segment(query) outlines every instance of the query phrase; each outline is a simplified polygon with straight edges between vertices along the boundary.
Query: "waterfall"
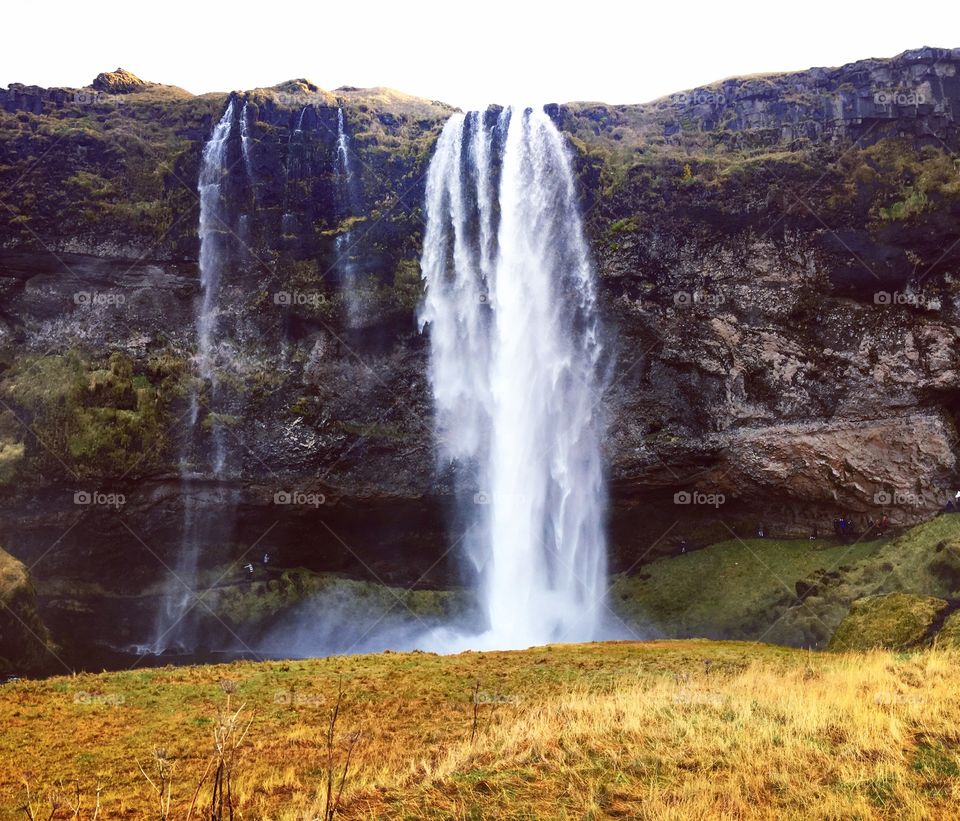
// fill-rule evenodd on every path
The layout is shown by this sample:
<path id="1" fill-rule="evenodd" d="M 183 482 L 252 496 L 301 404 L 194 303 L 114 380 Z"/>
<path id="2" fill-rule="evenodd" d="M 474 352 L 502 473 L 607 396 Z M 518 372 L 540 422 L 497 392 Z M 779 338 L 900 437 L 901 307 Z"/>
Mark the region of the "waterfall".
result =
<path id="1" fill-rule="evenodd" d="M 352 176 L 349 147 L 349 140 L 345 128 L 344 116 L 342 107 L 338 107 L 338 126 L 336 147 L 337 151 L 337 169 L 338 177 L 342 175 L 344 184 L 348 190 L 351 184 Z"/>
<path id="2" fill-rule="evenodd" d="M 200 246 L 199 262 L 202 299 L 196 323 L 197 327 L 199 374 L 202 380 L 210 384 L 210 402 L 214 400 L 217 388 L 217 381 L 214 366 L 214 348 L 218 327 L 219 311 L 218 300 L 222 270 L 226 262 L 229 238 L 229 215 L 224 186 L 229 168 L 227 161 L 227 151 L 234 120 L 234 103 L 232 99 L 224 114 L 204 148 L 203 153 L 198 188 L 200 203 L 199 232 Z M 224 469 L 226 452 L 222 429 L 215 428 L 213 432 L 213 473 L 218 476 Z M 196 425 L 198 408 L 198 395 L 195 387 L 192 396 L 192 422 Z"/>
<path id="3" fill-rule="evenodd" d="M 215 368 L 216 348 L 219 326 L 219 297 L 222 275 L 227 263 L 231 228 L 225 185 L 229 171 L 228 148 L 235 118 L 235 104 L 232 99 L 203 149 L 198 186 L 200 204 L 199 233 L 200 246 L 199 259 L 201 297 L 196 316 L 197 350 L 197 373 L 203 383 L 209 386 L 208 406 L 213 407 L 218 395 L 218 381 Z M 186 618 L 194 606 L 200 550 L 218 526 L 200 508 L 198 497 L 201 491 L 192 462 L 196 457 L 195 448 L 200 412 L 200 386 L 193 383 L 190 395 L 190 429 L 181 454 L 181 482 L 184 505 L 179 556 L 158 617 L 151 652 L 162 652 L 171 648 L 190 649 L 194 641 Z M 222 426 L 214 424 L 211 430 L 212 443 L 210 463 L 212 478 L 217 481 L 224 474 L 227 452 Z M 206 499 L 224 510 L 227 492 L 215 486 Z"/>
<path id="4" fill-rule="evenodd" d="M 360 324 L 362 311 L 357 291 L 357 273 L 353 250 L 353 232 L 348 228 L 336 235 L 335 246 L 336 262 L 346 306 L 346 321 L 348 327 L 355 328 Z M 341 203 L 341 218 L 352 216 L 357 208 L 353 172 L 351 167 L 350 142 L 346 131 L 343 108 L 338 106 L 335 175 Z"/>
<path id="5" fill-rule="evenodd" d="M 420 316 L 421 328 L 429 327 L 436 435 L 441 461 L 453 464 L 474 493 L 465 495 L 465 531 L 457 535 L 476 573 L 487 632 L 468 641 L 466 646 L 510 648 L 553 642 L 595 639 L 604 606 L 606 551 L 603 523 L 605 491 L 600 453 L 599 362 L 601 351 L 593 273 L 578 207 L 570 159 L 563 137 L 541 109 L 508 109 L 493 123 L 481 112 L 453 116 L 444 127 L 429 168 L 426 197 L 427 224 L 421 266 L 427 290 Z"/>
<path id="6" fill-rule="evenodd" d="M 245 101 L 240 117 L 241 147 L 245 170 L 249 181 L 252 185 L 255 179 L 253 170 L 252 151 L 248 107 L 248 103 Z"/>

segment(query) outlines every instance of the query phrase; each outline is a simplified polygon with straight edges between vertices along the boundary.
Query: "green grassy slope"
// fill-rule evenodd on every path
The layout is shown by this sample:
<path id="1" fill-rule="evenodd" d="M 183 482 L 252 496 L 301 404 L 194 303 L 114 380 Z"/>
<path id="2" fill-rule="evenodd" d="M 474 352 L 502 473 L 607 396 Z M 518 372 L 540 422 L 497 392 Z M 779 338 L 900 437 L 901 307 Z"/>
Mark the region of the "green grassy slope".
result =
<path id="1" fill-rule="evenodd" d="M 749 539 L 725 541 L 688 554 L 659 559 L 632 576 L 616 576 L 610 595 L 610 607 L 640 635 L 761 640 L 797 646 L 824 647 L 856 598 L 898 591 L 948 600 L 960 599 L 960 515 L 943 515 L 892 537 L 844 545 L 832 539 L 806 540 Z"/>

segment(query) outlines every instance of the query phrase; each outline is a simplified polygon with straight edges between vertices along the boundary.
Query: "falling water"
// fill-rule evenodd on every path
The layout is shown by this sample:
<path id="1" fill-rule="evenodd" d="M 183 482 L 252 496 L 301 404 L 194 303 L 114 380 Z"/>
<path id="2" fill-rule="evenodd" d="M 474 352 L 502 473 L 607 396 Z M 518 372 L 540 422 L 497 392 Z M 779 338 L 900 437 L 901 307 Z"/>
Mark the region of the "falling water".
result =
<path id="1" fill-rule="evenodd" d="M 241 146 L 244 165 L 247 176 L 251 183 L 254 181 L 254 177 L 252 155 L 252 150 L 249 118 L 248 103 L 245 101 L 240 117 Z"/>
<path id="2" fill-rule="evenodd" d="M 473 487 L 465 532 L 457 535 L 477 573 L 487 632 L 466 642 L 468 646 L 510 648 L 554 641 L 588 640 L 596 637 L 604 602 L 606 555 L 603 521 L 605 493 L 599 443 L 598 364 L 601 352 L 593 275 L 578 207 L 570 161 L 563 137 L 541 109 L 508 109 L 492 124 L 482 113 L 453 116 L 444 128 L 429 169 L 426 204 L 428 221 L 421 266 L 427 289 L 420 326 L 430 325 L 431 379 L 435 403 L 438 448 L 443 461 L 454 463 Z"/>
<path id="3" fill-rule="evenodd" d="M 227 258 L 226 244 L 229 240 L 229 215 L 224 186 L 228 171 L 227 150 L 234 119 L 234 103 L 232 99 L 224 114 L 204 148 L 198 188 L 200 201 L 199 233 L 200 245 L 199 263 L 202 295 L 201 306 L 197 319 L 199 374 L 202 379 L 210 384 L 211 403 L 217 390 L 217 382 L 214 367 L 214 348 L 218 327 L 219 311 L 218 300 L 222 270 Z M 218 475 L 223 471 L 226 455 L 222 429 L 215 428 L 213 439 L 213 472 Z M 196 425 L 198 408 L 198 395 L 195 388 L 192 395 L 192 421 Z"/>
<path id="4" fill-rule="evenodd" d="M 351 230 L 348 228 L 337 235 L 335 242 L 335 252 L 346 308 L 346 318 L 348 327 L 357 327 L 360 323 L 362 311 L 357 292 L 357 275 L 356 264 L 353 254 L 353 239 Z M 351 165 L 350 142 L 345 127 L 343 109 L 338 107 L 338 122 L 335 169 L 337 185 L 342 202 L 341 211 L 341 218 L 352 215 L 357 205 L 354 190 L 354 178 Z"/>
<path id="5" fill-rule="evenodd" d="M 200 247 L 199 259 L 201 298 L 196 318 L 197 340 L 197 372 L 203 383 L 209 385 L 208 403 L 212 406 L 216 399 L 218 386 L 215 364 L 219 314 L 218 300 L 222 275 L 226 260 L 230 233 L 228 210 L 224 187 L 229 168 L 227 156 L 234 121 L 235 105 L 232 99 L 203 149 L 198 188 L 200 203 L 199 231 Z M 198 428 L 201 401 L 200 386 L 193 384 L 190 397 L 190 432 L 181 455 L 181 476 L 184 504 L 180 552 L 157 622 L 152 651 L 159 653 L 171 648 L 189 649 L 190 637 L 186 618 L 194 606 L 199 554 L 209 530 L 209 525 L 199 507 L 200 490 L 192 463 L 195 434 Z M 211 432 L 212 440 L 211 470 L 214 479 L 220 478 L 224 470 L 227 449 L 222 426 L 214 425 Z M 215 505 L 222 504 L 222 492 L 214 487 L 212 498 Z"/>
<path id="6" fill-rule="evenodd" d="M 343 109 L 338 106 L 338 117 L 337 148 L 338 174 L 342 174 L 344 178 L 344 184 L 349 188 L 351 183 L 352 175 L 349 147 L 349 140 L 345 128 Z"/>

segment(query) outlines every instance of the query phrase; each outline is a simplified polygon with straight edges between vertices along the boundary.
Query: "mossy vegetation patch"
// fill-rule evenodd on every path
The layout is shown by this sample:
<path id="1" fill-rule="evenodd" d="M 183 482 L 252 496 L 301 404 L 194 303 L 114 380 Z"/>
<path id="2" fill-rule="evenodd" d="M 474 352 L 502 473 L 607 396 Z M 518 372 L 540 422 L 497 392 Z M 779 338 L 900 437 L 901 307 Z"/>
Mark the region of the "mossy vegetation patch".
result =
<path id="1" fill-rule="evenodd" d="M 854 602 L 848 615 L 839 625 L 829 644 L 830 650 L 865 650 L 879 648 L 898 650 L 907 650 L 915 648 L 928 641 L 938 620 L 948 608 L 948 603 L 940 599 L 899 592 L 865 597 Z"/>
<path id="2" fill-rule="evenodd" d="M 50 652 L 54 650 L 48 631 L 37 611 L 36 595 L 26 567 L 0 547 L 0 673 L 14 671 L 38 672 L 49 668 L 53 658 Z"/>
<path id="3" fill-rule="evenodd" d="M 38 111 L 0 111 L 0 186 L 8 191 L 11 208 L 0 215 L 0 233 L 22 246 L 36 245 L 38 236 L 50 241 L 57 237 L 87 237 L 93 242 L 186 248 L 191 244 L 196 222 L 178 218 L 196 208 L 194 187 L 205 121 L 209 121 L 223 107 L 224 95 L 195 96 L 173 87 L 145 83 L 118 93 L 113 87 L 128 80 L 118 74 L 115 85 L 108 74 L 105 87 L 95 90 L 62 90 L 58 103 L 46 98 Z"/>
<path id="4" fill-rule="evenodd" d="M 136 374 L 133 360 L 117 351 L 99 362 L 76 350 L 63 354 L 19 357 L 0 382 L 0 393 L 18 412 L 1 426 L 8 437 L 0 446 L 0 480 L 9 482 L 23 475 L 23 468 L 38 469 L 33 475 L 73 478 L 104 478 L 141 475 L 164 464 L 169 436 L 166 408 L 170 383 L 155 367 Z"/>
<path id="5" fill-rule="evenodd" d="M 682 555 L 662 558 L 643 566 L 637 574 L 615 576 L 610 595 L 610 606 L 640 635 L 654 634 L 673 638 L 690 637 L 756 639 L 772 640 L 767 633 L 780 616 L 797 598 L 796 583 L 818 569 L 827 569 L 864 559 L 876 553 L 882 543 L 878 541 L 863 542 L 852 546 L 829 540 L 736 539 L 717 543 Z M 812 635 L 806 643 L 815 643 Z"/>
<path id="6" fill-rule="evenodd" d="M 938 646 L 951 647 L 960 649 L 960 610 L 955 610 L 946 617 L 941 628 L 936 635 L 936 641 Z"/>
<path id="7" fill-rule="evenodd" d="M 440 621 L 463 615 L 471 605 L 473 599 L 464 591 L 393 588 L 377 583 L 347 578 L 336 574 L 312 572 L 303 568 L 290 568 L 268 578 L 217 587 L 203 594 L 211 609 L 234 625 L 254 625 L 267 620 L 294 606 L 322 596 L 325 610 L 348 622 L 360 623 L 370 617 L 395 612 L 399 615 L 409 614 L 428 621 Z"/>
<path id="8" fill-rule="evenodd" d="M 686 554 L 662 558 L 642 566 L 635 574 L 614 576 L 609 605 L 637 636 L 693 637 L 754 639 L 796 646 L 826 647 L 837 628 L 858 600 L 892 593 L 913 595 L 921 600 L 937 600 L 960 605 L 960 514 L 943 514 L 892 537 L 846 544 L 831 539 L 807 540 L 752 539 L 724 541 Z M 950 616 L 938 634 L 938 641 L 960 641 L 960 619 Z M 889 643 L 880 646 L 898 646 L 897 634 L 892 634 Z"/>

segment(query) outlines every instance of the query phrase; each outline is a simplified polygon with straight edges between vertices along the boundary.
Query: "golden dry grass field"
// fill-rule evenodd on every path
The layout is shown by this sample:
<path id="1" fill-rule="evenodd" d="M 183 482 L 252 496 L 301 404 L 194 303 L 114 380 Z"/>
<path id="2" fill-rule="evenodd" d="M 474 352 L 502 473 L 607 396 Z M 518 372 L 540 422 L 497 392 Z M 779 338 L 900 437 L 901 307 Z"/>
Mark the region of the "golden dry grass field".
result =
<path id="1" fill-rule="evenodd" d="M 168 819 L 208 819 L 220 757 L 213 750 L 220 739 L 235 819 L 591 818 L 951 818 L 960 816 L 960 654 L 935 649 L 908 655 L 813 653 L 760 644 L 686 640 L 556 646 L 519 651 L 441 656 L 413 653 L 88 674 L 0 686 L 0 818 L 159 818 L 169 800 Z M 350 759 L 339 807 L 326 805 L 329 782 L 336 798 L 348 754 Z M 326 740 L 341 681 L 343 694 L 331 744 Z"/>

